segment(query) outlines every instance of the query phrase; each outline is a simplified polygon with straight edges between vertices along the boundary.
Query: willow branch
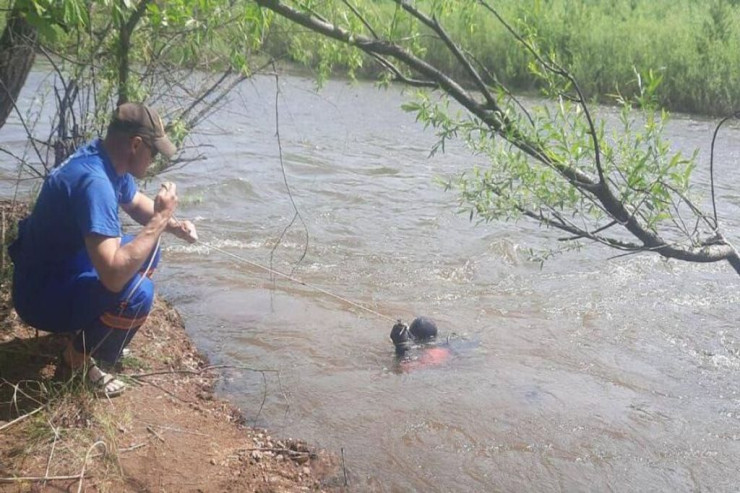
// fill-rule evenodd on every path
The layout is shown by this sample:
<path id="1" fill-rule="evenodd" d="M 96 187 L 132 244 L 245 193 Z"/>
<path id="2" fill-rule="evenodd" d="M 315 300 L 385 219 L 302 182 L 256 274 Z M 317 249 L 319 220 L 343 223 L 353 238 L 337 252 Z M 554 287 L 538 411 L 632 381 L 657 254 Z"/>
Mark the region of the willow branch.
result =
<path id="1" fill-rule="evenodd" d="M 665 257 L 696 262 L 713 262 L 726 259 L 740 275 L 740 255 L 730 244 L 699 247 L 683 248 L 668 243 L 658 235 L 641 224 L 638 217 L 619 199 L 612 192 L 602 167 L 598 135 L 578 84 L 574 84 L 580 98 L 580 105 L 585 111 L 594 148 L 594 155 L 598 177 L 594 178 L 572 165 L 553 159 L 541 145 L 527 137 L 507 115 L 500 111 L 495 111 L 480 103 L 455 80 L 401 46 L 390 41 L 374 39 L 352 32 L 305 12 L 297 10 L 278 0 L 254 0 L 259 5 L 269 9 L 289 20 L 327 37 L 357 48 L 370 55 L 374 54 L 394 59 L 427 79 L 437 82 L 441 90 L 478 118 L 494 133 L 500 136 L 512 145 L 542 164 L 554 168 L 570 185 L 593 195 L 610 216 L 642 243 L 645 250 L 655 252 Z M 561 68 L 540 57 L 532 47 L 505 22 L 486 1 L 478 1 L 497 17 L 550 72 L 563 76 L 573 83 L 573 77 Z"/>
<path id="2" fill-rule="evenodd" d="M 527 110 L 518 98 L 513 95 L 510 90 L 499 81 L 495 73 L 491 72 L 473 53 L 466 51 L 466 56 L 472 60 L 478 65 L 479 69 L 484 71 L 485 75 L 492 81 L 494 82 L 496 86 L 506 94 L 510 100 L 514 102 L 514 103 L 526 117 L 532 127 L 536 126 L 535 125 L 534 121 L 528 110 Z"/>
<path id="3" fill-rule="evenodd" d="M 492 13 L 503 26 L 514 36 L 516 40 L 526 48 L 545 69 L 568 80 L 572 84 L 578 95 L 578 104 L 583 110 L 589 127 L 589 131 L 594 149 L 594 163 L 597 170 L 600 185 L 608 190 L 601 193 L 611 193 L 606 184 L 605 175 L 601 161 L 601 157 L 600 146 L 595 127 L 589 108 L 585 103 L 585 99 L 578 83 L 572 75 L 558 64 L 544 59 L 530 43 L 529 43 L 518 33 L 501 17 L 499 13 L 484 0 L 479 0 L 479 3 Z"/>
<path id="4" fill-rule="evenodd" d="M 489 109 L 496 111 L 501 111 L 497 103 L 477 71 L 463 53 L 456 43 L 452 40 L 436 18 L 430 18 L 404 0 L 395 0 L 395 2 L 429 28 L 436 32 L 443 42 L 471 77 L 478 90 L 482 93 L 488 104 Z"/>
<path id="5" fill-rule="evenodd" d="M 375 54 L 370 54 L 376 61 L 394 74 L 394 80 L 398 81 L 411 87 L 423 87 L 435 89 L 440 86 L 435 82 L 409 78 L 404 75 L 394 64 L 382 56 Z"/>
<path id="6" fill-rule="evenodd" d="M 375 39 L 378 39 L 378 36 L 374 29 L 361 14 L 353 4 L 347 0 L 343 0 L 343 2 L 353 13 L 362 23 Z"/>
<path id="7" fill-rule="evenodd" d="M 352 33 L 338 26 L 322 20 L 312 15 L 301 12 L 284 4 L 278 0 L 254 0 L 259 5 L 269 9 L 288 19 L 313 31 L 355 47 L 370 55 L 374 53 L 395 58 L 428 79 L 436 81 L 441 89 L 482 121 L 493 131 L 527 154 L 541 162 L 552 166 L 572 185 L 593 192 L 598 191 L 598 184 L 587 174 L 566 164 L 551 161 L 538 145 L 529 141 L 501 111 L 494 111 L 476 101 L 459 83 L 427 62 L 421 59 L 399 45 L 388 41 L 371 39 L 360 34 Z"/>

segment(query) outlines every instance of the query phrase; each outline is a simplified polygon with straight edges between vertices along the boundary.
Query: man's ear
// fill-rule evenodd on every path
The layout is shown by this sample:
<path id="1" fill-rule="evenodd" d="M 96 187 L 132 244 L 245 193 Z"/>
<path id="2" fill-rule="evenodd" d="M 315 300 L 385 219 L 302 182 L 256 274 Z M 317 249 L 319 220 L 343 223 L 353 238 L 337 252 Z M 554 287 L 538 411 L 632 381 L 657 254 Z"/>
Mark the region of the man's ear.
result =
<path id="1" fill-rule="evenodd" d="M 130 150 L 132 154 L 136 154 L 144 143 L 142 137 L 137 135 L 136 135 L 129 137 L 129 142 Z"/>

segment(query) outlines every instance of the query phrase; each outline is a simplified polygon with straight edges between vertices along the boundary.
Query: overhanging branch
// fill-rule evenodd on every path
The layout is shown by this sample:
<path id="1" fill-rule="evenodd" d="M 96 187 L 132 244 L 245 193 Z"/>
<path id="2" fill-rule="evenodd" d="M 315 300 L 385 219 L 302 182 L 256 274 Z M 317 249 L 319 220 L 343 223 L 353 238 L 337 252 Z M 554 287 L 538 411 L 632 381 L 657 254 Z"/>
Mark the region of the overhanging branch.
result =
<path id="1" fill-rule="evenodd" d="M 375 38 L 352 32 L 304 10 L 298 10 L 278 0 L 254 0 L 255 3 L 319 34 L 357 48 L 378 60 L 402 81 L 406 78 L 391 60 L 419 75 L 422 79 L 434 84 L 478 119 L 491 131 L 538 162 L 553 169 L 578 191 L 598 203 L 613 221 L 621 225 L 640 242 L 634 244 L 604 237 L 530 211 L 519 211 L 545 224 L 618 248 L 655 252 L 665 257 L 694 262 L 712 262 L 727 260 L 740 275 L 740 257 L 732 245 L 722 242 L 694 247 L 685 247 L 668 243 L 640 221 L 639 208 L 631 208 L 616 196 L 609 185 L 609 180 L 603 168 L 599 135 L 584 97 L 574 77 L 561 67 L 542 58 L 533 47 L 510 27 L 487 2 L 480 0 L 479 4 L 488 9 L 535 56 L 545 69 L 566 79 L 572 84 L 578 96 L 576 101 L 584 111 L 589 138 L 593 146 L 593 158 L 597 177 L 592 176 L 573 165 L 552 154 L 540 143 L 527 136 L 497 105 L 496 100 L 491 104 L 492 96 L 467 56 L 449 37 L 435 19 L 423 14 L 411 3 L 404 0 L 394 0 L 407 12 L 435 33 L 445 46 L 465 68 L 486 101 L 480 102 L 456 80 L 402 46 L 391 41 L 377 38 L 377 33 L 370 29 Z"/>

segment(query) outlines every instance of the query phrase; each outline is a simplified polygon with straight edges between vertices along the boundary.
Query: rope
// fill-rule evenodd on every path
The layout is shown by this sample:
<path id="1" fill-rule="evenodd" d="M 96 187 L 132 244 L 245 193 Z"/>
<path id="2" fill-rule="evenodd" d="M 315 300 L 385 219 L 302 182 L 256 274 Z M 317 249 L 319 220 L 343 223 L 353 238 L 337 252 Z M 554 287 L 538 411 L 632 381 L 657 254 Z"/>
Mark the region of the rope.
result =
<path id="1" fill-rule="evenodd" d="M 328 296 L 393 323 L 397 323 L 397 320 L 351 300 L 333 293 L 316 285 L 301 280 L 268 267 L 262 265 L 230 252 L 215 246 L 201 243 L 205 247 L 237 260 L 241 262 L 285 279 L 307 287 Z M 123 312 L 125 305 L 136 291 L 145 277 L 145 273 L 150 269 L 161 243 L 161 237 L 159 237 L 150 258 L 145 271 L 140 274 L 140 278 L 127 295 L 124 302 L 119 311 L 119 315 Z M 112 332 L 111 328 L 91 352 L 92 355 L 104 342 Z M 173 214 L 172 218 L 179 226 L 180 222 Z M 139 310 L 135 316 L 138 316 Z M 84 467 L 82 473 L 84 476 Z"/>
<path id="2" fill-rule="evenodd" d="M 150 256 L 150 258 L 146 268 L 143 272 L 135 285 L 130 289 L 128 294 L 123 303 L 127 303 L 139 287 L 145 278 L 147 273 L 149 272 L 160 247 L 161 239 L 161 234 L 157 239 L 155 246 Z M 121 312 L 119 312 L 119 316 L 122 312 L 124 308 L 121 308 Z"/>
<path id="3" fill-rule="evenodd" d="M 291 281 L 310 288 L 319 292 L 377 316 L 395 323 L 397 320 L 344 297 L 340 296 L 318 286 L 306 282 L 270 268 L 259 264 L 215 246 L 202 243 L 203 246 L 240 261 L 241 262 Z"/>

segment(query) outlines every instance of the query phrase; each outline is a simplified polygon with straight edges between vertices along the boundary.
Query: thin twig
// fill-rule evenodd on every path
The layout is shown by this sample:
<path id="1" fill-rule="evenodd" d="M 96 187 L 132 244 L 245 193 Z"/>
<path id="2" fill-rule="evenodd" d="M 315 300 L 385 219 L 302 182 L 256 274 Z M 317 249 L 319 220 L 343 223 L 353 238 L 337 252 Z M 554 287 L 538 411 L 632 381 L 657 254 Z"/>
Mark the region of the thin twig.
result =
<path id="1" fill-rule="evenodd" d="M 265 373 L 263 371 L 262 375 L 263 379 L 263 398 L 260 407 L 256 416 L 254 419 L 255 423 L 259 417 L 260 416 L 266 402 L 267 396 L 267 382 Z"/>
<path id="2" fill-rule="evenodd" d="M 2 88 L 6 93 L 13 107 L 16 112 L 20 122 L 24 129 L 26 133 L 39 160 L 48 172 L 47 166 L 42 157 L 41 152 L 35 144 L 31 131 L 28 127 L 25 120 L 18 107 L 14 98 L 12 98 L 10 91 L 2 80 L 0 80 L 0 84 Z M 35 171 L 38 177 L 43 177 L 43 175 L 33 168 L 31 169 Z"/>
<path id="3" fill-rule="evenodd" d="M 59 434 L 57 429 L 50 420 L 46 420 L 54 433 L 54 440 L 52 444 L 48 460 L 47 461 L 47 465 L 45 473 L 45 476 L 48 476 L 51 462 L 54 454 L 56 444 L 59 438 Z"/>
<path id="4" fill-rule="evenodd" d="M 157 427 L 163 430 L 186 434 L 190 434 L 198 436 L 210 436 L 210 435 L 196 431 L 186 430 L 169 426 L 160 425 L 154 424 L 149 423 L 148 426 Z"/>
<path id="5" fill-rule="evenodd" d="M 248 367 L 232 365 L 210 365 L 197 370 L 177 370 L 173 369 L 126 375 L 128 378 L 139 378 L 159 375 L 178 374 L 189 374 L 200 375 L 207 371 L 222 369 L 232 369 L 259 372 L 278 372 L 278 370 L 264 369 L 259 369 Z"/>
<path id="6" fill-rule="evenodd" d="M 143 381 L 146 383 L 166 393 L 172 397 L 186 404 L 191 404 L 195 403 L 193 401 L 189 401 L 182 398 L 172 392 L 157 384 L 153 382 L 149 381 Z"/>
<path id="7" fill-rule="evenodd" d="M 710 166 L 709 170 L 710 174 L 710 189 L 714 223 L 714 227 L 715 229 L 719 228 L 718 220 L 715 197 L 714 172 L 714 151 L 716 138 L 721 126 L 728 120 L 739 115 L 736 113 L 726 117 L 719 122 L 714 130 L 710 148 Z"/>
<path id="8" fill-rule="evenodd" d="M 392 72 L 395 76 L 395 80 L 412 87 L 417 87 L 438 88 L 439 84 L 433 81 L 428 81 L 410 78 L 404 75 L 398 67 L 388 60 L 380 55 L 375 53 L 370 53 L 371 56 L 377 60 L 379 64 Z"/>
<path id="9" fill-rule="evenodd" d="M 357 9 L 354 5 L 353 5 L 347 0 L 343 0 L 343 2 L 363 24 L 373 36 L 376 39 L 380 39 L 372 26 Z"/>
<path id="10" fill-rule="evenodd" d="M 270 253 L 270 267 L 273 268 L 273 260 L 275 251 L 282 241 L 287 232 L 298 218 L 303 226 L 306 240 L 303 251 L 300 257 L 291 270 L 291 276 L 295 269 L 305 258 L 309 247 L 310 237 L 308 227 L 299 210 L 295 202 L 290 185 L 288 181 L 284 163 L 282 146 L 280 133 L 279 104 L 281 94 L 279 82 L 279 74 L 274 73 L 276 90 L 275 95 L 275 134 L 278 146 L 279 158 L 283 179 L 288 195 L 291 204 L 294 210 L 294 214 L 289 224 L 284 228 Z"/>
<path id="11" fill-rule="evenodd" d="M 87 461 L 89 460 L 90 454 L 98 445 L 102 445 L 104 449 L 104 453 L 108 452 L 107 451 L 107 445 L 102 441 L 97 441 L 89 447 L 85 456 L 82 468 L 79 477 L 78 493 L 82 492 L 82 488 Z"/>
<path id="12" fill-rule="evenodd" d="M 144 442 L 137 444 L 129 447 L 116 449 L 116 453 L 118 454 L 133 451 L 148 445 L 148 443 Z M 106 455 L 106 453 L 104 452 L 100 452 L 90 456 L 90 458 L 95 458 L 100 457 Z"/>
<path id="13" fill-rule="evenodd" d="M 32 482 L 44 481 L 65 480 L 81 479 L 81 475 L 79 473 L 78 475 L 58 476 L 53 476 L 49 477 L 45 476 L 18 477 L 11 478 L 11 477 L 4 478 L 0 478 L 0 483 Z"/>
<path id="14" fill-rule="evenodd" d="M 266 452 L 270 452 L 278 454 L 283 454 L 287 455 L 291 458 L 308 457 L 310 458 L 312 456 L 312 452 L 308 451 L 299 451 L 285 448 L 263 447 L 257 447 L 253 448 L 243 448 L 238 450 L 240 451 L 249 452 L 253 451 Z"/>
<path id="15" fill-rule="evenodd" d="M 285 448 L 267 447 L 256 447 L 252 448 L 242 448 L 237 450 L 242 451 L 246 451 L 244 452 L 253 451 L 269 452 L 280 453 L 308 454 L 310 452 L 303 452 L 297 451 L 290 449 Z"/>
<path id="16" fill-rule="evenodd" d="M 118 449 L 117 452 L 120 453 L 129 452 L 143 447 L 147 445 L 147 444 L 148 443 L 145 442 L 138 444 L 129 447 Z"/>
<path id="17" fill-rule="evenodd" d="M 430 18 L 414 7 L 402 0 L 396 0 L 396 3 L 426 26 L 438 34 L 439 37 L 473 80 L 474 84 L 486 100 L 489 109 L 499 111 L 500 109 L 496 101 L 478 72 L 473 66 L 460 48 L 450 37 L 436 18 Z"/>
<path id="18" fill-rule="evenodd" d="M 1 426 L 0 427 L 0 431 L 1 431 L 33 415 L 42 410 L 45 406 L 41 406 L 36 409 L 9 422 Z"/>
<path id="19" fill-rule="evenodd" d="M 154 436 L 162 442 L 164 443 L 165 441 L 163 437 L 158 433 L 154 430 L 152 426 L 147 425 L 146 428 L 146 430 L 153 434 Z"/>
<path id="20" fill-rule="evenodd" d="M 499 22 L 510 32 L 521 45 L 525 47 L 536 60 L 547 70 L 554 74 L 561 76 L 570 82 L 578 95 L 577 102 L 583 111 L 589 128 L 589 132 L 594 148 L 594 164 L 596 168 L 599 179 L 598 185 L 602 188 L 605 193 L 611 193 L 605 178 L 606 178 L 601 159 L 601 155 L 600 144 L 591 112 L 586 102 L 580 86 L 574 76 L 553 60 L 546 60 L 537 49 L 520 34 L 507 22 L 503 18 L 499 13 L 484 0 L 479 0 L 479 3 L 496 17 Z"/>
<path id="21" fill-rule="evenodd" d="M 347 487 L 348 485 L 348 480 L 344 454 L 344 449 L 343 447 L 340 449 L 341 453 L 342 466 L 344 478 L 344 486 Z"/>

